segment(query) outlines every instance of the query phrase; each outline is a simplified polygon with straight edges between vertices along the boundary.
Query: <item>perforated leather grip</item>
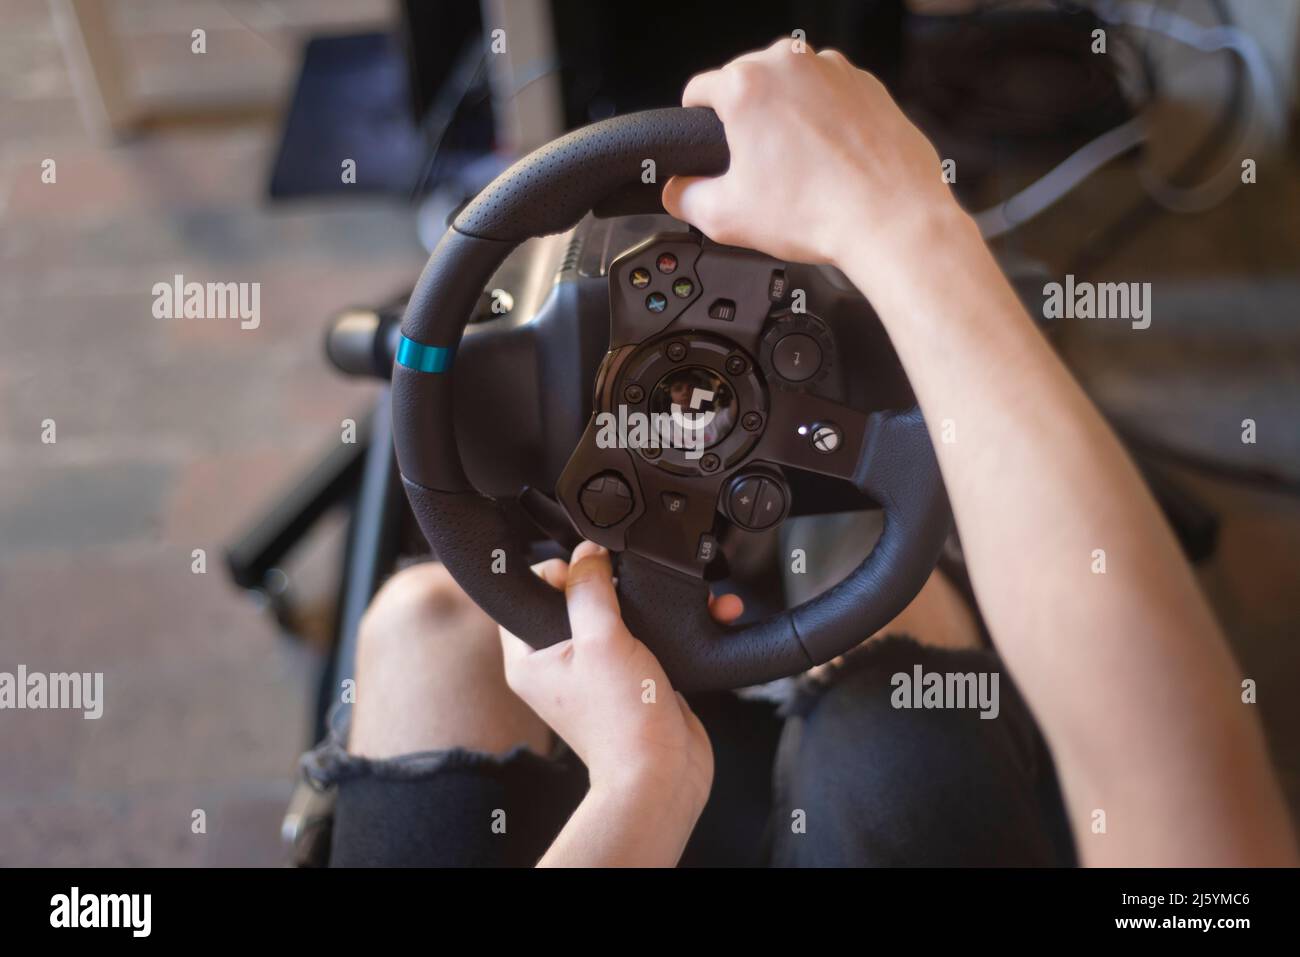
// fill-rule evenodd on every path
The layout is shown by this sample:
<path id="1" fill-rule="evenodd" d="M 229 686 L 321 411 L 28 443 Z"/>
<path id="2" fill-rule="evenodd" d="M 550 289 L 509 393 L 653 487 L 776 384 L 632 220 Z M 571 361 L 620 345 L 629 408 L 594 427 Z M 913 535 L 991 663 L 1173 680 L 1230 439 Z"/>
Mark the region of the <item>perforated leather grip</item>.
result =
<path id="1" fill-rule="evenodd" d="M 580 128 L 528 154 L 496 178 L 455 218 L 454 229 L 462 234 L 496 241 L 513 243 L 569 229 L 598 203 L 616 191 L 638 183 L 657 201 L 666 180 L 673 175 L 716 175 L 726 171 L 730 160 L 723 127 L 713 110 L 673 108 L 631 113 Z"/>

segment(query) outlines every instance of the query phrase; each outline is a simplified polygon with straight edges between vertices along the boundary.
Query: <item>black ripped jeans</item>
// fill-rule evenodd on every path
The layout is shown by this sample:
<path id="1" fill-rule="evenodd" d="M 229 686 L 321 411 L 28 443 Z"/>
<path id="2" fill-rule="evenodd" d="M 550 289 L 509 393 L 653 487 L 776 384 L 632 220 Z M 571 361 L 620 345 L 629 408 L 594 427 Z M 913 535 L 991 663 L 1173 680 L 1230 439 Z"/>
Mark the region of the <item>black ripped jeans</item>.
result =
<path id="1" fill-rule="evenodd" d="M 681 861 L 682 866 L 1026 866 L 1074 864 L 1074 853 L 1049 753 L 1027 709 L 994 652 L 926 648 L 904 637 L 886 637 L 857 648 L 823 678 L 794 678 L 781 705 L 725 693 L 692 696 L 691 702 L 711 736 L 716 765 L 714 789 Z M 530 866 L 540 858 L 587 791 L 586 770 L 567 749 L 546 758 L 521 749 L 501 757 L 457 749 L 376 761 L 349 756 L 336 738 L 306 756 L 304 770 L 317 786 L 337 789 L 329 863 L 339 866 Z M 913 679 L 918 664 L 926 675 L 999 675 L 996 717 L 983 718 L 974 694 L 960 700 L 935 691 L 925 708 L 900 675 Z"/>

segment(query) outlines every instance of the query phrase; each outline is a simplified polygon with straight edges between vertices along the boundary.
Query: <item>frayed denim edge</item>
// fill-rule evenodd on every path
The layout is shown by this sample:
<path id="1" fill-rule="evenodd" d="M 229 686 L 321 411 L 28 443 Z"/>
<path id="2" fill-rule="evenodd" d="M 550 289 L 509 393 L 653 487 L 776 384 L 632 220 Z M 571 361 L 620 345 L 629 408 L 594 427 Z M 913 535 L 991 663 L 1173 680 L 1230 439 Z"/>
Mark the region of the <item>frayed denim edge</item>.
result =
<path id="1" fill-rule="evenodd" d="M 499 768 L 518 762 L 535 764 L 538 768 L 560 770 L 569 752 L 567 745 L 558 737 L 550 755 L 539 755 L 525 745 L 519 745 L 504 754 L 495 754 L 459 747 L 410 753 L 384 758 L 369 758 L 348 753 L 346 745 L 350 720 L 340 720 L 338 711 L 329 716 L 327 737 L 319 745 L 303 754 L 298 761 L 303 778 L 318 790 L 326 790 L 343 781 L 364 777 L 372 777 L 390 780 L 414 780 L 450 770 L 483 767 Z"/>

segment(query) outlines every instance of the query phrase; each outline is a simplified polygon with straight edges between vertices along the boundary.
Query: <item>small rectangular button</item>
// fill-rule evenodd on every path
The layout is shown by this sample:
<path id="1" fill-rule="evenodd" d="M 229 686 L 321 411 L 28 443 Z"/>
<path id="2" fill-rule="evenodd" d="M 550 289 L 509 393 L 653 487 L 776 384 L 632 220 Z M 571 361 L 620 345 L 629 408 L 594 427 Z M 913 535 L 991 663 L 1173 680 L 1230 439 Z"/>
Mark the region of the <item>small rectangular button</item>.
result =
<path id="1" fill-rule="evenodd" d="M 710 533 L 704 533 L 700 538 L 697 553 L 697 560 L 704 562 L 710 562 L 716 557 L 717 547 L 717 539 Z"/>
<path id="2" fill-rule="evenodd" d="M 666 491 L 661 494 L 661 501 L 665 510 L 672 514 L 678 514 L 684 511 L 686 503 L 686 497 L 679 493 Z"/>
<path id="3" fill-rule="evenodd" d="M 736 306 L 734 301 L 727 299 L 717 299 L 711 305 L 709 309 L 708 314 L 712 319 L 725 321 L 730 321 L 734 320 L 736 312 Z"/>
<path id="4" fill-rule="evenodd" d="M 769 298 L 773 301 L 779 301 L 785 298 L 786 292 L 786 278 L 784 270 L 774 270 L 771 275 L 769 286 Z"/>

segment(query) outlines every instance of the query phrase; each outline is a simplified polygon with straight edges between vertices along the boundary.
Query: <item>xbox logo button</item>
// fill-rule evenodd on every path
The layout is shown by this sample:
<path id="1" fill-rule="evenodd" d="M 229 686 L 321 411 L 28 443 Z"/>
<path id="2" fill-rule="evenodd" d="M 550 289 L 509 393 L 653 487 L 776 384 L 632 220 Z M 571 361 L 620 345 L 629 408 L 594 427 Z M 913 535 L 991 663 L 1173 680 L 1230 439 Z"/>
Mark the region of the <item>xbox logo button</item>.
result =
<path id="1" fill-rule="evenodd" d="M 811 442 L 815 450 L 821 453 L 828 454 L 837 450 L 841 446 L 842 435 L 840 430 L 837 426 L 828 423 L 816 425 L 811 433 Z"/>

